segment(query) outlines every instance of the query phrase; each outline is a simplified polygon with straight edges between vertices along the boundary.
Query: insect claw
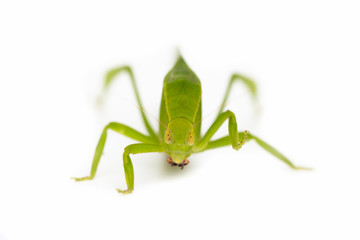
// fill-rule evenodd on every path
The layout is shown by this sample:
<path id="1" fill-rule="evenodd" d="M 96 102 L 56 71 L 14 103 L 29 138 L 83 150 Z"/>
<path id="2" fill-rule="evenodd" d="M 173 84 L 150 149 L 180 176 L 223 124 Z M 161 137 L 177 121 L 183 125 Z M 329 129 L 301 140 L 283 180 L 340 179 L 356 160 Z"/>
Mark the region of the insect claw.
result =
<path id="1" fill-rule="evenodd" d="M 118 193 L 127 194 L 131 193 L 133 190 L 129 190 L 129 189 L 126 190 L 116 189 Z"/>

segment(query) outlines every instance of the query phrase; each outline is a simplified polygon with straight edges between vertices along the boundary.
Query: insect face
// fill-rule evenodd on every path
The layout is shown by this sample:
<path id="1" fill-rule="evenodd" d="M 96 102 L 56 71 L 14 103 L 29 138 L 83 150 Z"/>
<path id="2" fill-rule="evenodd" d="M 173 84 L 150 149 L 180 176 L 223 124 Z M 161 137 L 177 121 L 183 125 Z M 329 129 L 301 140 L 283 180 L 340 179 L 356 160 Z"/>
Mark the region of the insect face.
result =
<path id="1" fill-rule="evenodd" d="M 184 118 L 176 118 L 168 123 L 167 129 L 165 133 L 164 140 L 167 145 L 167 152 L 172 161 L 175 165 L 179 165 L 183 164 L 186 159 L 190 156 L 192 147 L 194 145 L 194 141 L 193 124 L 188 120 Z M 187 164 L 183 165 L 184 166 Z"/>

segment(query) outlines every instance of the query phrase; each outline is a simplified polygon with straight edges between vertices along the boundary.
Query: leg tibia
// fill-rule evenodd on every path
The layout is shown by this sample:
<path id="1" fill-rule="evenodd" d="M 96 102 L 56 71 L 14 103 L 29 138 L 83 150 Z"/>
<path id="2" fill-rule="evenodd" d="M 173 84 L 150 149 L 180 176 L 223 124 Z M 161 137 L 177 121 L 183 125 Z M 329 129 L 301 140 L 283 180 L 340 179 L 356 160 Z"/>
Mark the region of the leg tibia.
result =
<path id="1" fill-rule="evenodd" d="M 96 174 L 98 165 L 103 152 L 107 136 L 107 130 L 110 129 L 116 132 L 124 135 L 135 140 L 146 143 L 153 143 L 152 138 L 143 134 L 139 132 L 134 129 L 127 126 L 119 123 L 111 122 L 104 128 L 96 148 L 95 153 L 93 159 L 90 175 L 90 176 L 78 178 L 73 178 L 74 180 L 79 181 L 90 180 L 94 178 Z"/>
<path id="2" fill-rule="evenodd" d="M 123 66 L 116 68 L 112 69 L 107 73 L 105 77 L 104 88 L 104 93 L 107 90 L 115 78 L 117 76 L 122 73 L 127 73 L 129 76 L 135 93 L 136 99 L 140 109 L 144 124 L 145 124 L 147 130 L 154 142 L 159 142 L 159 140 L 148 120 L 145 114 L 144 108 L 141 101 L 137 86 L 132 69 L 128 66 Z"/>
<path id="3" fill-rule="evenodd" d="M 253 99 L 256 99 L 257 95 L 257 90 L 255 82 L 251 79 L 242 75 L 238 74 L 233 74 L 230 79 L 227 89 L 220 108 L 219 111 L 218 116 L 222 112 L 225 106 L 226 102 L 228 98 L 234 82 L 239 81 L 245 84 L 245 85 L 248 89 L 250 92 Z"/>
<path id="4" fill-rule="evenodd" d="M 161 145 L 151 144 L 139 143 L 141 144 L 134 144 L 127 146 L 124 150 L 123 159 L 123 163 L 126 182 L 127 186 L 127 190 L 122 190 L 118 189 L 116 190 L 120 193 L 130 193 L 133 191 L 134 187 L 134 172 L 132 163 L 131 159 L 129 155 L 132 154 L 144 153 L 155 152 L 163 152 L 164 150 Z"/>
<path id="5" fill-rule="evenodd" d="M 310 170 L 310 168 L 300 167 L 296 166 L 287 158 L 277 150 L 259 138 L 253 135 L 248 133 L 247 135 L 249 140 L 253 139 L 264 149 L 277 158 L 282 161 L 286 164 L 293 169 L 300 170 Z M 217 148 L 227 146 L 231 144 L 229 137 L 230 136 L 228 136 L 209 142 L 205 150 Z M 239 138 L 244 138 L 245 134 L 245 132 L 238 132 Z"/>
<path id="6" fill-rule="evenodd" d="M 285 163 L 290 167 L 293 169 L 298 170 L 311 170 L 311 168 L 301 167 L 296 166 L 286 157 L 277 150 L 262 140 L 257 137 L 253 135 L 249 135 L 250 139 L 254 139 L 260 146 L 271 154 L 279 159 Z"/>
<path id="7" fill-rule="evenodd" d="M 134 174 L 133 165 L 131 160 L 129 156 L 129 153 L 125 151 L 123 155 L 123 166 L 124 168 L 125 178 L 127 186 L 127 190 L 122 190 L 118 189 L 116 190 L 120 193 L 130 193 L 133 191 L 134 187 Z"/>

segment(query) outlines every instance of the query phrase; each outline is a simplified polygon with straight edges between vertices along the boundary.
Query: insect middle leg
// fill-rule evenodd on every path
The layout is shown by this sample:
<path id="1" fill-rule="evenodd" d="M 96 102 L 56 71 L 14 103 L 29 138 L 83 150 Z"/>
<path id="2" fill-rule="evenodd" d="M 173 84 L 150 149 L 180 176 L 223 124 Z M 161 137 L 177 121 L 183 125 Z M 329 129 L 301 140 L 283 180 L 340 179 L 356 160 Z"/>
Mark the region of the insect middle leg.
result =
<path id="1" fill-rule="evenodd" d="M 83 177 L 79 178 L 72 178 L 77 181 L 91 180 L 95 177 L 97 170 L 97 168 L 101 158 L 105 144 L 107 136 L 107 130 L 110 129 L 116 132 L 143 143 L 154 143 L 154 142 L 151 137 L 145 135 L 139 132 L 132 128 L 122 124 L 114 122 L 111 122 L 104 128 L 96 148 L 94 156 L 90 173 L 90 176 Z"/>
<path id="2" fill-rule="evenodd" d="M 276 157 L 283 162 L 293 169 L 298 170 L 310 170 L 311 168 L 302 167 L 296 166 L 286 157 L 273 147 L 264 141 L 257 137 L 249 133 L 247 135 L 249 140 L 253 139 L 264 149 L 271 154 Z M 230 140 L 228 136 L 215 140 L 209 142 L 207 146 L 204 150 L 207 150 L 222 147 L 227 146 L 231 144 Z M 239 132 L 239 138 L 243 138 L 245 132 Z"/>

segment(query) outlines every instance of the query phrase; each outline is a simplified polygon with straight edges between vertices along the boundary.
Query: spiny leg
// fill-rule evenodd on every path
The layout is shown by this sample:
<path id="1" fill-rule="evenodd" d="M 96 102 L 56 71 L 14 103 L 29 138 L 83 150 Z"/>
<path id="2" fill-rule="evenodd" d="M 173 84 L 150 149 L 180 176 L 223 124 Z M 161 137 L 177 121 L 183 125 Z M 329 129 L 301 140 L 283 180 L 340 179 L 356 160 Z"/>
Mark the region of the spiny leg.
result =
<path id="1" fill-rule="evenodd" d="M 238 74 L 233 74 L 231 77 L 227 87 L 225 95 L 218 113 L 218 115 L 220 115 L 224 108 L 227 100 L 229 96 L 231 88 L 232 88 L 234 82 L 236 81 L 240 81 L 244 83 L 245 85 L 250 91 L 252 98 L 255 100 L 257 96 L 257 90 L 255 82 L 251 79 L 242 75 Z"/>
<path id="2" fill-rule="evenodd" d="M 90 176 L 79 178 L 72 178 L 77 181 L 90 180 L 94 178 L 96 173 L 99 162 L 102 155 L 106 140 L 107 136 L 107 130 L 110 129 L 114 131 L 124 135 L 135 140 L 145 143 L 155 143 L 152 139 L 152 138 L 141 133 L 137 131 L 132 128 L 122 124 L 114 122 L 111 122 L 104 128 L 96 148 L 94 156 L 90 173 Z"/>
<path id="3" fill-rule="evenodd" d="M 296 166 L 287 158 L 277 150 L 259 138 L 253 135 L 248 133 L 247 135 L 249 140 L 254 139 L 260 146 L 271 154 L 279 159 L 293 169 L 298 170 L 311 170 L 311 168 L 301 167 Z M 204 151 L 207 150 L 222 147 L 227 146 L 231 144 L 229 137 L 230 136 L 225 136 L 227 137 L 220 138 L 216 140 L 212 141 L 210 141 Z M 243 138 L 245 132 L 238 132 L 239 138 Z"/>
<path id="4" fill-rule="evenodd" d="M 125 177 L 127 185 L 127 190 L 122 190 L 118 189 L 116 190 L 120 193 L 130 193 L 133 191 L 134 187 L 134 174 L 133 167 L 131 159 L 129 155 L 132 154 L 144 153 L 155 152 L 163 152 L 164 150 L 162 146 L 161 145 L 153 144 L 140 143 L 138 144 L 133 144 L 128 146 L 124 149 L 123 158 L 123 163 L 125 175 Z"/>
<path id="5" fill-rule="evenodd" d="M 243 140 L 240 140 L 238 132 L 237 127 L 236 117 L 235 117 L 234 113 L 228 110 L 228 111 L 221 113 L 210 127 L 203 137 L 198 143 L 198 144 L 193 147 L 193 151 L 195 152 L 199 152 L 204 150 L 208 144 L 213 135 L 214 135 L 223 123 L 228 119 L 228 120 L 229 142 L 230 140 L 232 146 L 235 150 L 239 150 L 246 141 L 247 139 L 247 131 L 245 131 L 241 139 Z"/>
<path id="6" fill-rule="evenodd" d="M 137 102 L 139 106 L 144 123 L 148 132 L 152 138 L 155 142 L 159 142 L 159 140 L 148 120 L 145 114 L 145 112 L 140 97 L 137 86 L 132 69 L 128 66 L 120 66 L 122 67 L 115 68 L 108 71 L 105 77 L 105 80 L 103 88 L 104 92 L 106 92 L 116 76 L 119 74 L 124 72 L 128 74 L 131 80 L 132 85 L 134 90 Z"/>

